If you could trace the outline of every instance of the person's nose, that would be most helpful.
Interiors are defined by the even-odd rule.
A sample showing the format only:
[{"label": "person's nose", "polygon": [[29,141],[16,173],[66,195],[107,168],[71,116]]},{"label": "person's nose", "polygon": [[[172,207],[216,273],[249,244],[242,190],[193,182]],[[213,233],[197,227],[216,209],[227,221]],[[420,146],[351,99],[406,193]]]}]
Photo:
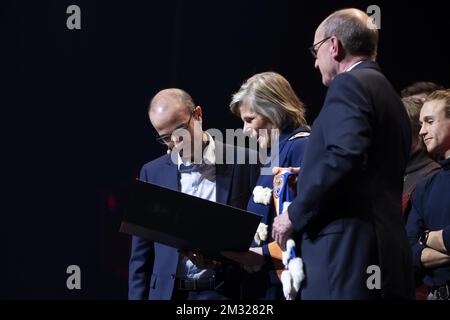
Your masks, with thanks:
[{"label": "person's nose", "polygon": [[319,69],[318,61],[317,56],[315,59],[314,66],[316,69]]},{"label": "person's nose", "polygon": [[251,130],[250,126],[245,122],[244,123],[243,128],[243,132],[246,133],[246,134],[250,132]]},{"label": "person's nose", "polygon": [[419,137],[420,135],[423,139],[426,136],[427,132],[426,126],[425,123],[424,124],[423,123],[419,132]]}]

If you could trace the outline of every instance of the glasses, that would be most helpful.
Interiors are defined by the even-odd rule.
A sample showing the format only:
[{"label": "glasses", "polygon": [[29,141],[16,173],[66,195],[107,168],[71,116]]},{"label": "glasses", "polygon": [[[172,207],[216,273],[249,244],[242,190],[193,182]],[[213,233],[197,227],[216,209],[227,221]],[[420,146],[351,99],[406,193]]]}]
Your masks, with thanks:
[{"label": "glasses", "polygon": [[170,143],[171,141],[172,143],[172,136],[175,131],[181,129],[187,130],[187,128],[188,128],[193,115],[194,115],[195,111],[195,109],[191,111],[190,116],[188,122],[180,125],[172,132],[168,134],[160,135],[162,136],[157,136],[156,139],[159,143],[165,145]]},{"label": "glasses", "polygon": [[[317,60],[317,55],[318,51],[323,43],[330,39],[332,37],[327,37],[312,45],[309,49],[315,60],[316,58]],[[317,48],[315,47],[318,46]]]}]

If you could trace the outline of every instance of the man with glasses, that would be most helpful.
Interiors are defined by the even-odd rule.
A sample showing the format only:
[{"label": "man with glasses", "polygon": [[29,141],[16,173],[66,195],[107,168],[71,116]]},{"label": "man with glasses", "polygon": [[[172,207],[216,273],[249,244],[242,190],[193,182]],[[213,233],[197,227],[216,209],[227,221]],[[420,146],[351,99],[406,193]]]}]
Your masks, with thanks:
[{"label": "man with glasses", "polygon": [[273,236],[283,247],[289,237],[294,237],[299,245],[299,253],[303,259],[306,278],[300,292],[300,299],[364,299],[393,298],[408,299],[414,296],[411,255],[402,217],[401,198],[405,166],[409,155],[411,136],[408,118],[399,97],[375,61],[378,43],[378,30],[366,13],[356,9],[344,9],[333,13],[322,22],[316,30],[311,51],[315,60],[315,66],[322,74],[322,82],[328,89],[324,105],[314,124],[298,181],[298,194],[286,212],[277,217],[273,229]]},{"label": "man with glasses", "polygon": [[[245,209],[249,198],[259,175],[259,165],[249,164],[248,151],[213,140],[212,135],[202,130],[202,107],[196,106],[188,93],[179,89],[165,89],[154,95],[149,108],[149,118],[158,135],[157,140],[168,148],[169,153],[144,165],[140,174],[140,179],[191,195]],[[239,276],[233,267],[206,260],[201,255],[190,252],[180,254],[177,249],[137,237],[132,238],[132,249],[129,267],[129,299],[180,300],[235,299],[239,298]],[[222,154],[224,159],[232,151],[235,157],[233,163],[224,163],[217,157]],[[245,164],[235,164],[237,155],[243,151],[247,157]],[[220,228],[217,225],[210,228]]]}]

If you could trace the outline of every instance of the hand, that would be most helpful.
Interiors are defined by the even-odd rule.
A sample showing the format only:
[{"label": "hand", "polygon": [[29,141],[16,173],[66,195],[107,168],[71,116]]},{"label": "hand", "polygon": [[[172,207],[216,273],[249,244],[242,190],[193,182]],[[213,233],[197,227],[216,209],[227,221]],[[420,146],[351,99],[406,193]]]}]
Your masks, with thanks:
[{"label": "hand", "polygon": [[272,237],[279,245],[283,251],[285,250],[287,241],[291,236],[293,232],[293,227],[292,223],[289,218],[288,212],[284,211],[283,213],[275,218],[274,221],[272,228]]},{"label": "hand", "polygon": [[197,267],[201,269],[214,269],[219,266],[220,266],[221,262],[214,260],[205,258],[201,253],[191,251],[181,250],[180,249],[180,253],[185,256]]},{"label": "hand", "polygon": [[237,262],[241,265],[250,267],[263,265],[265,263],[261,247],[258,247],[254,248],[249,248],[249,250],[244,252],[227,251],[221,252],[222,255],[232,260]]}]

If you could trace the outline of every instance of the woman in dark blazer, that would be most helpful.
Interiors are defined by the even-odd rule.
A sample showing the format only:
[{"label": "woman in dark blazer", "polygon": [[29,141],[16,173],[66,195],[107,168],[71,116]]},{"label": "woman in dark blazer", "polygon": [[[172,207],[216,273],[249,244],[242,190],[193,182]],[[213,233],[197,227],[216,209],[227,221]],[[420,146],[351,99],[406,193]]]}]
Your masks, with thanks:
[{"label": "woman in dark blazer", "polygon": [[[271,161],[264,165],[254,192],[248,203],[247,210],[263,216],[260,226],[249,251],[245,253],[239,253],[233,252],[227,253],[228,257],[238,261],[246,270],[243,283],[242,292],[243,299],[284,299],[281,282],[278,277],[276,269],[280,267],[280,261],[273,259],[270,252],[274,242],[270,236],[272,223],[276,214],[272,196],[266,192],[266,200],[261,200],[257,191],[273,189],[273,174],[270,166],[285,167],[301,167],[303,155],[305,151],[309,134],[309,128],[306,123],[304,105],[295,93],[287,80],[278,73],[270,72],[264,72],[253,76],[243,83],[238,92],[234,94],[230,106],[231,112],[243,120],[243,131],[257,140],[260,148],[267,148]],[[278,139],[278,149],[276,146],[275,139]],[[274,162],[278,155],[278,164]]]}]

